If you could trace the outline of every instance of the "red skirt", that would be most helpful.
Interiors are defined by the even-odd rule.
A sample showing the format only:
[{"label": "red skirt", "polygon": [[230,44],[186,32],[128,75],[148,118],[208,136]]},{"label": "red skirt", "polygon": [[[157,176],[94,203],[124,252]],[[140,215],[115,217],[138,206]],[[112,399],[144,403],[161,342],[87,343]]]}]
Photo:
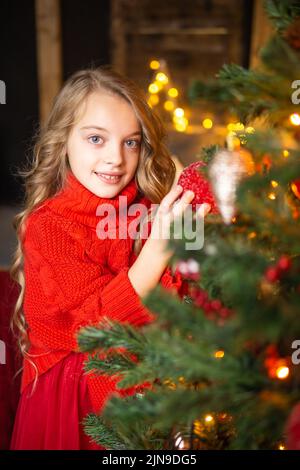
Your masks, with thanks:
[{"label": "red skirt", "polygon": [[85,416],[93,411],[87,386],[87,377],[83,369],[83,353],[72,352],[46,372],[39,376],[34,393],[30,396],[33,386],[33,382],[26,386],[20,397],[17,410],[11,442],[9,450],[105,450],[105,448],[95,443],[84,433],[82,421]]}]

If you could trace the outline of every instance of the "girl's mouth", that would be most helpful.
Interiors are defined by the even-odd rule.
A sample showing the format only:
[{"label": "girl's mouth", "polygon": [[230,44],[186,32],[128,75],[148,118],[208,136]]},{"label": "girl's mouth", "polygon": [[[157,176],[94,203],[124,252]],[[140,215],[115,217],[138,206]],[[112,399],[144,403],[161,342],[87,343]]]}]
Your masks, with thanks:
[{"label": "girl's mouth", "polygon": [[120,182],[122,175],[119,175],[111,176],[99,173],[95,173],[100,180],[108,184],[116,184]]}]

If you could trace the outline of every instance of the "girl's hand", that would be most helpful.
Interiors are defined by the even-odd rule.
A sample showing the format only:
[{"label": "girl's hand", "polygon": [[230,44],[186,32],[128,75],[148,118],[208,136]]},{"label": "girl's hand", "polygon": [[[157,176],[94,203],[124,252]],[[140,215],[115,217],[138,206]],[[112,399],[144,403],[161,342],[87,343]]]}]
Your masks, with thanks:
[{"label": "girl's hand", "polygon": [[[152,225],[150,234],[136,260],[128,271],[128,276],[131,283],[138,295],[142,297],[146,296],[158,283],[170,259],[173,254],[173,250],[167,250],[168,240],[170,233],[170,225],[174,218],[183,213],[195,196],[193,192],[185,192],[180,199],[178,199],[184,188],[180,186],[173,189],[164,197],[157,209],[155,215]],[[202,218],[210,209],[210,205],[205,203],[201,205],[197,212]]]},{"label": "girl's hand", "polygon": [[[174,219],[182,215],[195,196],[194,191],[187,191],[182,194],[183,188],[182,186],[177,185],[162,199],[161,203],[157,209],[153,222],[149,238],[157,243],[156,247],[160,247],[163,251],[166,248],[168,240],[170,236],[170,227]],[[208,213],[211,207],[209,203],[203,203],[197,211],[197,215],[204,217]],[[182,195],[179,199],[180,193]]]}]

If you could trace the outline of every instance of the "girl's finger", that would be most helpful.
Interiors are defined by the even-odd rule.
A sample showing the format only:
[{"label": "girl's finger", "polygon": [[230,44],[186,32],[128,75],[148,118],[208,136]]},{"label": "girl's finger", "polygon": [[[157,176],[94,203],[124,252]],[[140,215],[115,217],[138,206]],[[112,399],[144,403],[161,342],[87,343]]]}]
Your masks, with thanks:
[{"label": "girl's finger", "polygon": [[211,205],[208,203],[204,203],[200,205],[200,206],[197,210],[197,215],[201,217],[205,217],[209,212],[211,209]]},{"label": "girl's finger", "polygon": [[186,191],[182,196],[180,200],[176,201],[176,202],[173,207],[173,212],[175,216],[179,216],[180,215],[184,212],[195,196],[194,192],[192,191]]},{"label": "girl's finger", "polygon": [[179,196],[182,192],[183,191],[183,187],[179,185],[177,185],[163,198],[159,207],[159,208],[161,212],[166,212],[170,210],[171,206],[173,203]]}]

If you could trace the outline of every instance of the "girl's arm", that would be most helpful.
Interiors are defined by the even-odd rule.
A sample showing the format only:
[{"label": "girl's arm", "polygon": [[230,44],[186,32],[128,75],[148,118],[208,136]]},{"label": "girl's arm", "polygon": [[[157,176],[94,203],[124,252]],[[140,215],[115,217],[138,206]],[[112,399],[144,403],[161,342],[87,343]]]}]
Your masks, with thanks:
[{"label": "girl's arm", "polygon": [[146,296],[158,283],[169,261],[172,254],[169,250],[168,252],[158,245],[155,240],[149,238],[145,243],[137,259],[128,271],[128,276],[132,285],[139,296],[142,297]]},{"label": "girl's arm", "polygon": [[[168,240],[166,236],[169,232],[170,225],[174,217],[180,216],[186,209],[188,205],[194,198],[194,193],[190,191],[185,192],[180,200],[178,198],[183,189],[181,186],[175,186],[164,198],[158,208],[152,227],[150,237],[145,243],[137,259],[128,271],[128,276],[133,287],[140,297],[146,296],[158,283],[174,251],[167,248]],[[210,204],[204,204],[198,209],[199,213],[205,215],[209,212]]]}]

